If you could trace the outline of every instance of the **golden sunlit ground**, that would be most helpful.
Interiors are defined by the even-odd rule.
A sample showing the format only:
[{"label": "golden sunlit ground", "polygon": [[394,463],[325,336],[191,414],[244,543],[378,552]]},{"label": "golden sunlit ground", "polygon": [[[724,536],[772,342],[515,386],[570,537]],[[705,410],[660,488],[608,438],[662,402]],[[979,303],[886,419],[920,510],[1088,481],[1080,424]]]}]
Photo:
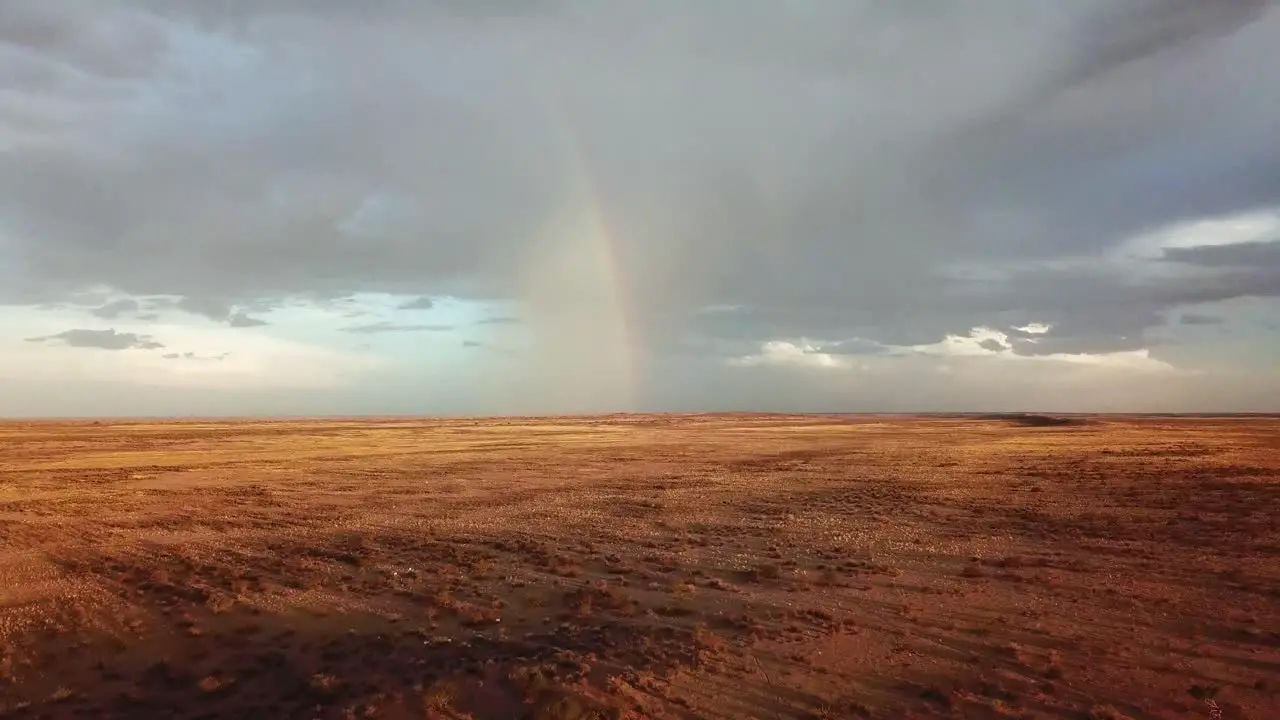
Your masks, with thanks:
[{"label": "golden sunlit ground", "polygon": [[0,717],[463,718],[1086,718],[1280,718],[1280,419],[861,418],[712,415],[558,419],[0,424]]}]

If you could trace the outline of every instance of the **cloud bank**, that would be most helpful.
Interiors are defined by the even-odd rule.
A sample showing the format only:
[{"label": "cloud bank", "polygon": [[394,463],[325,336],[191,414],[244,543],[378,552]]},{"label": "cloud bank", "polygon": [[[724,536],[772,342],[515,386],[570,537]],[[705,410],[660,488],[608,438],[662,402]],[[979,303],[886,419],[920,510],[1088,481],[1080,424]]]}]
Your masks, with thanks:
[{"label": "cloud bank", "polygon": [[[871,410],[1067,406],[1086,408],[1279,409],[1274,318],[1280,292],[1280,78],[1257,69],[1280,66],[1280,12],[1267,0],[1003,1],[917,4],[856,0],[721,3],[425,0],[210,2],[190,0],[16,0],[0,5],[0,312],[40,343],[15,343],[16,353],[125,348],[135,364],[164,349],[215,356],[229,347],[182,348],[151,326],[239,329],[245,343],[276,339],[341,364],[344,386],[295,406],[339,412],[517,412],[708,407]],[[246,413],[279,411],[249,389],[220,401]],[[416,331],[461,332],[483,333],[425,347]],[[90,390],[105,398],[135,376],[123,371]],[[18,384],[37,358],[11,360],[7,382]],[[468,343],[512,349],[502,353],[462,353]],[[43,413],[38,394],[15,412]],[[164,366],[231,367],[227,361]]]}]

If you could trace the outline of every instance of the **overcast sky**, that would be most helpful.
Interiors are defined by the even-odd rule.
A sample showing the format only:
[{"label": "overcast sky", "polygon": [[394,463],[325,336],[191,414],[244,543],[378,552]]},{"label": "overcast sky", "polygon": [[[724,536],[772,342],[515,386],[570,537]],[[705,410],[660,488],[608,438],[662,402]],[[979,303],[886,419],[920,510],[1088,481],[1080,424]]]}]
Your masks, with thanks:
[{"label": "overcast sky", "polygon": [[0,415],[484,414],[630,410],[913,411],[925,410],[1280,411],[1280,12],[1264,0],[802,0],[608,0],[3,0],[0,4]]}]

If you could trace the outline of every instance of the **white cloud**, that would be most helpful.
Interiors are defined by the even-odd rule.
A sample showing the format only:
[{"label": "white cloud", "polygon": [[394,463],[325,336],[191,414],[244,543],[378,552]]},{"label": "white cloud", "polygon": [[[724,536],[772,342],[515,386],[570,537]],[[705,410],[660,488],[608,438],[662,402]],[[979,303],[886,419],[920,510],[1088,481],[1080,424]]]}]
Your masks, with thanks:
[{"label": "white cloud", "polygon": [[1041,335],[1047,333],[1052,329],[1052,325],[1041,323],[1030,323],[1024,326],[1015,328],[1016,330],[1033,335]]},{"label": "white cloud", "polygon": [[[950,334],[937,343],[913,346],[904,349],[913,352],[930,355],[953,356],[990,356],[1012,354],[1009,350],[1011,345],[1007,333],[985,327],[972,328],[969,335],[965,336]],[[998,344],[1001,349],[993,349],[992,343]]]},{"label": "white cloud", "polygon": [[[956,370],[945,361],[953,359],[987,360],[991,362],[1017,364],[1028,368],[1036,364],[1064,363],[1071,365],[1135,372],[1177,372],[1174,366],[1152,356],[1149,349],[1091,353],[1066,353],[1022,354],[1014,351],[1013,342],[1007,332],[981,326],[972,329],[968,335],[949,334],[936,343],[910,346],[885,346],[886,352],[873,355],[841,355],[823,351],[827,348],[837,347],[837,343],[818,344],[808,340],[774,340],[762,344],[759,352],[730,359],[731,366],[756,367],[761,366],[878,372],[914,367],[907,362],[911,356],[940,358],[944,361],[933,368],[936,373],[951,374]],[[1049,326],[1041,323],[1032,323],[1016,329],[1030,334],[1043,335],[1049,331]],[[1021,342],[1035,342],[1035,338],[1028,338]]]},{"label": "white cloud", "polygon": [[1110,260],[1150,260],[1160,258],[1165,250],[1276,241],[1280,239],[1280,209],[1265,209],[1176,223],[1127,239],[1111,251]]},{"label": "white cloud", "polygon": [[1036,356],[1013,356],[1032,361],[1050,361],[1124,370],[1165,373],[1182,372],[1169,363],[1153,357],[1149,348],[1129,351],[1119,351],[1107,353],[1078,353],[1074,354],[1060,353]]},{"label": "white cloud", "polygon": [[[1054,362],[1142,372],[1175,372],[1174,366],[1153,357],[1149,349],[1090,353],[1067,353],[1021,354],[1013,351],[1012,343],[1007,333],[987,327],[976,327],[967,335],[949,335],[935,344],[912,346],[909,350],[917,353],[947,357],[989,357],[1000,361],[1026,363],[1047,363]],[[1044,336],[1049,330],[1049,325],[1033,323],[1016,330]],[[1030,338],[1024,342],[1035,342],[1035,338]]]},{"label": "white cloud", "polygon": [[744,367],[763,366],[772,366],[829,369],[847,369],[855,367],[850,358],[823,352],[815,345],[806,340],[792,341],[779,340],[764,342],[759,353],[731,359],[730,364]]}]

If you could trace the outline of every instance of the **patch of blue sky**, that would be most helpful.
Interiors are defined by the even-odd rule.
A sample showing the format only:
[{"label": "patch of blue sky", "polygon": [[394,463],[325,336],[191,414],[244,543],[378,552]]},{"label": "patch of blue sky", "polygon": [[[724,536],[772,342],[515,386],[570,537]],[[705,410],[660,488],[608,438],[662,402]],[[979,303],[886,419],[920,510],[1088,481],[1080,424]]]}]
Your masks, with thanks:
[{"label": "patch of blue sky", "polygon": [[255,330],[296,341],[342,348],[368,350],[403,363],[451,364],[473,360],[476,347],[467,343],[493,344],[496,335],[509,334],[514,324],[492,321],[513,317],[511,307],[506,303],[483,302],[447,297],[433,297],[430,307],[404,307],[417,304],[418,296],[380,293],[360,293],[341,300],[323,304],[294,303],[255,315],[270,324]]}]

